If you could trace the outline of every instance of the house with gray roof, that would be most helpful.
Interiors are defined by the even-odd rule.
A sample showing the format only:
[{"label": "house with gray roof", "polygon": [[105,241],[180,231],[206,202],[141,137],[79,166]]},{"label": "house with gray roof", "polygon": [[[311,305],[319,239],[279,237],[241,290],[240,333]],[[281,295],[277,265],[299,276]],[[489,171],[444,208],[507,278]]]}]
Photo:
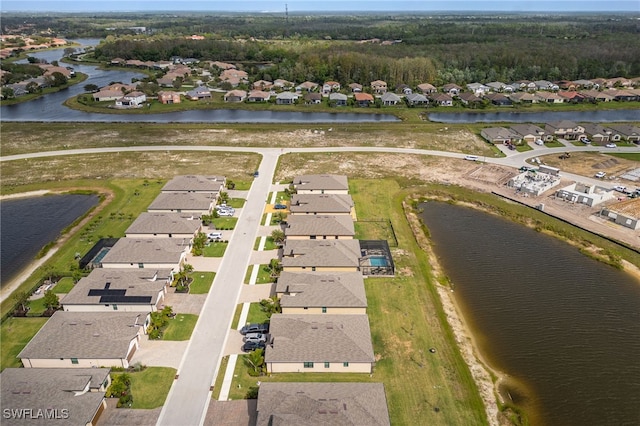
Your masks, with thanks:
[{"label": "house with gray roof", "polygon": [[288,425],[323,426],[327,425],[346,426],[389,426],[390,422],[385,392],[383,383],[338,383],[334,382],[322,383],[304,383],[290,382],[286,383],[268,382],[262,382],[259,389],[257,407],[257,426]]},{"label": "house with gray roof", "polygon": [[[111,382],[108,368],[41,368],[37,369],[27,368],[8,368],[0,373],[0,404],[3,410],[2,426],[27,426],[58,425],[62,426],[95,425],[102,413],[106,409],[105,392]],[[9,414],[17,412],[23,413],[22,418]]]},{"label": "house with gray roof", "polygon": [[550,122],[546,123],[545,128],[546,132],[553,135],[558,138],[563,138],[569,140],[576,140],[586,136],[585,134],[584,127],[572,121],[566,120],[559,120],[561,121]]},{"label": "house with gray roof", "polygon": [[584,132],[593,143],[603,145],[609,142],[610,138],[610,131],[609,131],[599,123],[590,123],[585,123],[581,126],[584,128]]},{"label": "house with gray roof", "polygon": [[289,207],[290,213],[290,217],[296,215],[316,215],[320,214],[343,215],[350,215],[355,220],[356,216],[353,199],[350,195],[346,194],[292,194],[291,201]]},{"label": "house with gray roof", "polygon": [[268,373],[295,372],[371,373],[375,360],[371,339],[371,334],[367,315],[295,315],[273,314],[270,321],[271,341],[265,351],[265,361]]},{"label": "house with gray roof", "polygon": [[176,176],[164,185],[161,191],[162,193],[175,192],[182,192],[216,194],[225,189],[226,179],[224,176],[213,176],[191,175],[182,175],[180,176]]},{"label": "house with gray roof", "polygon": [[217,201],[217,193],[189,193],[171,192],[169,193],[161,193],[152,201],[147,210],[154,213],[165,212],[188,213],[198,217],[211,214],[213,207]]},{"label": "house with gray roof", "polygon": [[428,104],[428,100],[426,96],[422,94],[416,93],[407,94],[405,98],[409,106],[425,106]]},{"label": "house with gray roof", "polygon": [[179,238],[121,238],[109,250],[103,258],[101,264],[103,268],[124,268],[171,269],[177,271],[191,249],[191,240]]},{"label": "house with gray roof", "polygon": [[323,174],[321,175],[304,175],[296,176],[293,180],[293,184],[295,189],[298,194],[348,194],[348,183],[346,175],[337,175]]},{"label": "house with gray roof", "polygon": [[491,143],[496,144],[517,143],[522,140],[521,136],[514,131],[503,127],[493,127],[489,128],[484,128],[481,132],[481,136],[486,140]]},{"label": "house with gray roof", "polygon": [[307,239],[303,240],[291,239],[286,239],[282,249],[280,258],[282,265],[284,271],[289,271],[294,272],[298,271],[347,272],[359,270],[359,261],[361,254],[359,241],[355,239],[323,240],[315,240]]},{"label": "house with gray roof", "polygon": [[333,92],[329,94],[329,101],[331,105],[338,106],[346,106],[347,104],[348,99],[347,95],[341,93]]},{"label": "house with gray roof", "polygon": [[167,289],[173,278],[173,273],[171,269],[130,269],[94,268],[88,276],[81,279],[75,284],[73,288],[61,301],[64,311],[71,312],[111,312],[115,311],[130,312],[153,312],[159,310],[164,301]]},{"label": "house with gray roof", "polygon": [[624,124],[612,123],[607,125],[607,127],[611,132],[611,140],[614,141],[625,140],[629,142],[638,143],[640,142],[640,127],[629,124]]},{"label": "house with gray roof", "polygon": [[505,83],[498,81],[494,81],[486,84],[486,86],[489,90],[485,91],[485,93],[489,91],[499,92],[503,92],[508,87]]},{"label": "house with gray roof", "polygon": [[529,104],[539,103],[540,99],[539,97],[531,93],[527,92],[516,92],[518,93],[513,93],[509,95],[509,99],[511,99],[514,103]]},{"label": "house with gray roof", "polygon": [[285,92],[278,93],[276,96],[276,104],[281,105],[290,105],[295,104],[299,97],[299,94],[287,91],[283,91]]},{"label": "house with gray roof", "polygon": [[549,141],[553,140],[553,136],[548,134],[541,128],[532,124],[515,124],[510,126],[510,129],[514,132],[519,135],[522,140],[527,143],[532,143],[540,139],[544,141]]},{"label": "house with gray roof", "polygon": [[202,222],[199,217],[182,213],[148,212],[142,212],[136,219],[125,231],[125,236],[129,238],[156,238],[160,237],[169,238],[183,238],[190,239],[195,237],[202,229]]},{"label": "house with gray roof", "polygon": [[473,93],[469,92],[463,92],[458,95],[458,98],[463,104],[468,105],[476,105],[482,103],[482,99],[477,96]]},{"label": "house with gray roof", "polygon": [[149,323],[149,313],[123,312],[71,312],[57,311],[45,324],[18,355],[25,368],[96,368],[106,366],[127,368],[134,354],[139,347],[141,335],[145,333]]},{"label": "house with gray roof", "polygon": [[199,86],[187,92],[186,91],[186,96],[188,99],[198,101],[196,100],[211,99],[212,97],[211,92],[209,88],[205,86]]},{"label": "house with gray roof", "polygon": [[280,299],[283,314],[366,314],[367,303],[363,275],[358,272],[342,272],[330,273],[308,272],[282,272],[277,281],[276,288],[276,294]]},{"label": "house with gray roof", "polygon": [[398,104],[401,100],[400,96],[399,96],[392,92],[385,92],[381,97],[382,105],[387,106],[393,106]]},{"label": "house with gray roof", "polygon": [[483,96],[483,95],[491,90],[492,89],[488,86],[481,83],[470,83],[466,85],[466,88],[475,95],[479,97]]},{"label": "house with gray roof", "polygon": [[286,239],[324,239],[353,239],[355,232],[352,217],[347,215],[293,215],[287,218],[287,223],[284,229]]}]

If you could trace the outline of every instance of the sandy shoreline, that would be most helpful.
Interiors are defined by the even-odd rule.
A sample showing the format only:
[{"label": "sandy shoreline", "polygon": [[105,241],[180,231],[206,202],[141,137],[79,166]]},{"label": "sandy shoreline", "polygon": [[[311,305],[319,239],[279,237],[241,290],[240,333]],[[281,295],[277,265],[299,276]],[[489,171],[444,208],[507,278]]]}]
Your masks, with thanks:
[{"label": "sandy shoreline", "polygon": [[12,194],[0,195],[0,201],[2,200],[13,199],[26,198],[40,196],[45,195],[51,192],[52,191],[46,190],[37,190],[39,191],[34,191]]}]

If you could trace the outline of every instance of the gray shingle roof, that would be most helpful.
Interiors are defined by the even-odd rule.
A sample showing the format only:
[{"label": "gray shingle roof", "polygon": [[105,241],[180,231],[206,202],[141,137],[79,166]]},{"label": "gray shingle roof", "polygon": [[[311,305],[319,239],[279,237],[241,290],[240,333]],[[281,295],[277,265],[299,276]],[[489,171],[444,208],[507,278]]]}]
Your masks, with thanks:
[{"label": "gray shingle roof", "polygon": [[90,423],[104,398],[105,393],[100,391],[88,392],[76,395],[76,392],[82,392],[88,387],[94,390],[99,389],[102,383],[106,380],[110,370],[106,368],[87,369],[41,368],[9,368],[0,373],[1,389],[1,405],[3,409],[34,409],[30,417],[34,417],[38,409],[44,410],[51,409],[57,410],[58,417],[63,417],[64,408],[69,418],[48,421],[41,418],[28,418],[19,419],[3,417],[2,426],[16,425],[25,426],[51,424],[66,426],[84,425]]},{"label": "gray shingle roof", "polygon": [[285,229],[285,236],[354,236],[355,232],[352,217],[348,215],[291,215],[287,220],[287,226]]},{"label": "gray shingle roof", "polygon": [[102,264],[119,263],[162,263],[178,265],[183,252],[189,248],[189,240],[182,238],[120,238],[116,244],[112,247],[102,260]]},{"label": "gray shingle roof", "polygon": [[185,210],[208,211],[216,200],[216,198],[208,194],[194,193],[160,193],[149,206],[147,210]]},{"label": "gray shingle roof", "polygon": [[300,267],[304,266],[309,267],[355,267],[359,266],[359,259],[361,255],[359,241],[355,239],[346,240],[308,240],[286,240],[283,249],[283,254],[282,263],[284,267]]},{"label": "gray shingle roof", "polygon": [[322,426],[389,426],[390,422],[385,392],[383,383],[286,383],[262,382],[259,389],[257,411],[258,411],[257,426],[289,425]]},{"label": "gray shingle roof", "polygon": [[138,334],[140,327],[133,324],[144,324],[147,315],[133,312],[71,312],[57,311],[45,324],[27,345],[17,357],[22,358],[42,359],[75,358],[117,359],[126,357],[130,343]]},{"label": "gray shingle roof", "polygon": [[181,213],[166,213],[158,212],[154,213],[146,212],[142,212],[124,233],[129,234],[193,234],[200,228],[202,223],[200,219],[195,219],[188,217]]},{"label": "gray shingle roof", "polygon": [[328,314],[308,315],[273,314],[270,321],[270,331],[273,342],[266,348],[265,362],[270,363],[285,362],[336,362],[371,363],[375,361],[368,318],[366,314],[358,315],[332,315]]},{"label": "gray shingle roof", "polygon": [[162,192],[172,191],[191,192],[218,192],[224,189],[225,177],[221,176],[183,175],[185,176],[176,176],[172,179],[162,188]]},{"label": "gray shingle roof", "polygon": [[346,194],[294,194],[292,197],[289,210],[293,213],[350,213],[354,204],[350,195]]},{"label": "gray shingle roof", "polygon": [[293,184],[299,189],[322,190],[348,190],[348,183],[346,175],[327,175],[304,175],[296,176],[293,180]]},{"label": "gray shingle roof", "polygon": [[360,272],[325,273],[317,272],[302,272],[298,273],[285,271],[281,273],[276,286],[276,293],[286,293],[281,298],[281,307],[340,307],[367,308],[367,302],[363,278]]},{"label": "gray shingle roof", "polygon": [[521,136],[534,135],[540,136],[545,134],[544,129],[532,124],[514,124],[510,126],[510,129],[516,133]]},{"label": "gray shingle roof", "polygon": [[138,269],[96,268],[86,277],[82,278],[62,300],[62,305],[80,305],[114,303],[123,305],[128,303],[141,304],[140,302],[128,302],[124,299],[117,302],[101,302],[102,294],[93,290],[104,289],[107,282],[110,290],[124,290],[124,296],[128,297],[132,296],[136,297],[143,296],[152,298],[146,305],[157,304],[158,294],[169,280],[171,275],[171,269],[154,270],[150,269]]}]

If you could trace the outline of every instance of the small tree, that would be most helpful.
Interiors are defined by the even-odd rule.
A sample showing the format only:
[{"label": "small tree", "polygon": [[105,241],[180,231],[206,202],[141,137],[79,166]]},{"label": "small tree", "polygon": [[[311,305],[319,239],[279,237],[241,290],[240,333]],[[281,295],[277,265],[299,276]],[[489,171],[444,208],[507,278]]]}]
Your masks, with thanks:
[{"label": "small tree", "polygon": [[55,294],[52,290],[48,290],[44,293],[43,302],[47,309],[47,311],[53,311],[58,309],[60,304],[59,299],[59,298],[56,293]]},{"label": "small tree", "polygon": [[269,318],[275,313],[281,313],[282,311],[280,303],[280,299],[276,296],[269,297],[271,298],[261,300],[260,303],[262,311],[266,313],[267,317]]},{"label": "small tree", "polygon": [[263,349],[258,349],[252,352],[251,352],[244,357],[245,364],[249,369],[249,375],[254,377],[262,374],[264,363]]},{"label": "small tree", "polygon": [[230,191],[231,190],[235,189],[236,183],[230,180],[228,181],[227,182],[227,187]]},{"label": "small tree", "polygon": [[228,202],[229,198],[229,196],[227,192],[223,191],[222,190],[219,194],[220,201],[225,204]]},{"label": "small tree", "polygon": [[272,230],[271,237],[275,243],[280,244],[285,241],[285,235],[284,231],[280,230],[281,229],[277,229],[273,231]]},{"label": "small tree", "polygon": [[17,292],[13,295],[13,299],[16,305],[16,309],[15,316],[25,316],[28,310],[29,300],[29,296],[26,292],[22,291],[21,292]]},{"label": "small tree", "polygon": [[99,88],[96,84],[87,84],[84,86],[84,90],[87,92],[92,92],[90,93],[96,92],[100,89]]}]

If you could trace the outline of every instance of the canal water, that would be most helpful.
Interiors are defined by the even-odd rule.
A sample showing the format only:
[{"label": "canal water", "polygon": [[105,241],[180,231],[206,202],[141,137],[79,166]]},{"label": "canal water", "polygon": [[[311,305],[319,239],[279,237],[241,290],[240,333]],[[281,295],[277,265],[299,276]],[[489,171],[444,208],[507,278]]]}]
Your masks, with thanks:
[{"label": "canal water", "polygon": [[511,399],[526,412],[532,425],[556,426],[587,425],[640,425],[640,282],[631,276],[580,254],[578,250],[565,243],[504,219],[468,208],[435,202],[421,204],[424,210],[422,218],[430,232],[436,255],[453,283],[454,293],[480,352],[492,368],[508,375],[499,391],[507,401]]},{"label": "canal water", "polygon": [[40,249],[50,242],[56,240],[62,230],[68,226],[98,203],[98,197],[93,195],[68,194],[64,195],[49,195],[37,197],[1,200],[0,205],[0,285],[7,283],[34,259]]}]

